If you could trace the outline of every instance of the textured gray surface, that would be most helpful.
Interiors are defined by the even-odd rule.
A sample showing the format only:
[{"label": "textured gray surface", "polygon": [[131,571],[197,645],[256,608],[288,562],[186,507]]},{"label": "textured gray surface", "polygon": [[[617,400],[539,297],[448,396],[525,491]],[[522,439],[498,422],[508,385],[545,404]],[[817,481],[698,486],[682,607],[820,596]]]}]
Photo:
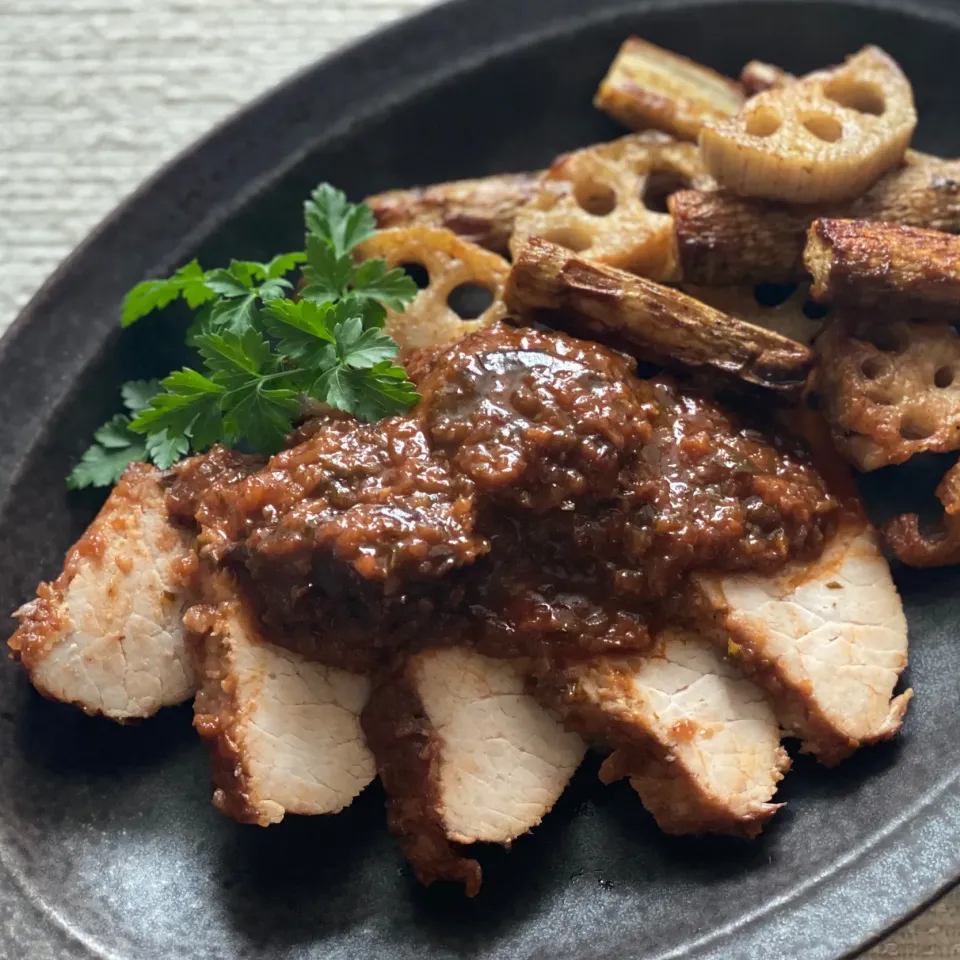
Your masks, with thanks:
[{"label": "textured gray surface", "polygon": [[58,262],[76,246],[96,223],[151,172],[240,105],[332,49],[396,17],[428,6],[428,0],[199,0],[0,0],[0,257],[0,332]]},{"label": "textured gray surface", "polygon": [[[385,21],[427,5],[431,0],[316,0],[295,5],[287,0],[0,0],[0,263],[0,332],[54,267],[106,213],[164,161],[234,109],[301,66]],[[870,957],[943,958],[960,956],[960,895],[954,894],[872,952]]]}]

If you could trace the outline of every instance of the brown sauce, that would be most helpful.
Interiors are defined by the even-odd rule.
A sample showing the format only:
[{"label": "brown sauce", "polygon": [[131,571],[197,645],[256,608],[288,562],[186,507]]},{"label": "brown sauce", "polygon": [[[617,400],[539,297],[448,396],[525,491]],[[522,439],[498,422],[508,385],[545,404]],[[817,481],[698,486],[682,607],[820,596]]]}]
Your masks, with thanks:
[{"label": "brown sauce", "polygon": [[649,626],[692,569],[775,571],[790,559],[817,557],[839,510],[803,451],[768,431],[760,433],[703,396],[680,390],[668,379],[637,380],[631,362],[609,349],[562,335],[497,325],[411,362],[423,399],[410,415],[365,425],[344,417],[322,418],[299,430],[298,443],[249,476],[249,464],[219,461],[211,467],[185,469],[169,493],[178,516],[193,511],[202,527],[200,542],[208,556],[239,571],[272,637],[338,667],[368,671],[398,650],[436,643],[471,642],[488,654],[570,657],[641,650],[649,643]]}]

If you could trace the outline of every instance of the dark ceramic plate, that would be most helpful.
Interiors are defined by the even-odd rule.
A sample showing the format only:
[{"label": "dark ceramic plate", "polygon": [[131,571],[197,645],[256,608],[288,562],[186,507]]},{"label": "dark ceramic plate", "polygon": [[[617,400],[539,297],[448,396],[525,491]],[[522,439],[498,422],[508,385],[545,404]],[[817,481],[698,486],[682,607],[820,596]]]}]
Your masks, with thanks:
[{"label": "dark ceramic plate", "polygon": [[[956,737],[960,649],[953,636],[960,612],[956,571],[898,576],[912,631],[911,682],[918,692],[901,737],[828,772],[800,758],[781,792],[790,803],[757,843],[671,839],[660,834],[627,786],[601,788],[589,760],[545,824],[511,850],[483,853],[486,885],[479,899],[468,903],[456,888],[418,888],[385,830],[382,793],[374,786],[339,818],[290,820],[268,830],[234,825],[210,807],[205,751],[191,730],[189,709],[172,710],[138,728],[122,728],[40,699],[12,662],[0,668],[0,956],[35,960],[100,957],[128,960],[275,958],[684,958],[833,958],[862,948],[947,888],[960,877],[960,738]],[[123,292],[144,276],[168,270],[196,254],[212,265],[232,255],[259,259],[299,242],[300,203],[312,185],[326,178],[358,196],[392,186],[537,167],[564,149],[613,136],[617,129],[589,107],[591,94],[620,40],[633,31],[734,75],[746,60],[760,56],[798,72],[835,61],[869,41],[881,44],[900,60],[916,86],[922,149],[959,154],[960,20],[949,2],[886,4],[770,2],[629,3],[612,0],[463,0],[392,28],[305,73],[231,121],[161,174],[100,228],[36,297],[0,345],[0,608],[10,611],[59,568],[63,552],[93,516],[98,496],[66,494],[62,479],[97,425],[115,409],[121,379],[165,372],[177,358],[172,320],[145,323],[121,338],[117,312]],[[939,463],[871,479],[873,502],[889,507],[901,488],[931,489]]]}]

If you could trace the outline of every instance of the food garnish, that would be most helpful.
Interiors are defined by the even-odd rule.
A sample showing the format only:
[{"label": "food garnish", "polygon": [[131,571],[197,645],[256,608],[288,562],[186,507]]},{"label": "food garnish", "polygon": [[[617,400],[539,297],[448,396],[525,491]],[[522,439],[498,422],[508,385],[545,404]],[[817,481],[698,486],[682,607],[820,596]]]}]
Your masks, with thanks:
[{"label": "food garnish", "polygon": [[[268,454],[277,451],[299,416],[306,398],[372,421],[409,409],[419,397],[402,367],[393,362],[399,345],[382,330],[389,310],[402,311],[418,292],[414,282],[401,268],[389,268],[379,259],[355,260],[354,249],[377,233],[373,216],[366,204],[351,204],[343,193],[324,183],[305,202],[306,251],[282,254],[267,263],[232,260],[227,268],[203,271],[195,259],[166,279],[144,281],[132,289],[125,299],[121,320],[125,328],[181,297],[197,313],[186,340],[201,355],[202,370],[185,367],[160,381],[158,390],[148,397],[141,384],[126,384],[123,397],[131,416],[117,415],[95,433],[95,441],[68,479],[68,487],[106,486],[116,482],[129,462],[148,459],[164,470],[191,451],[198,452],[218,443]],[[287,274],[302,265],[302,286],[297,293]]]}]

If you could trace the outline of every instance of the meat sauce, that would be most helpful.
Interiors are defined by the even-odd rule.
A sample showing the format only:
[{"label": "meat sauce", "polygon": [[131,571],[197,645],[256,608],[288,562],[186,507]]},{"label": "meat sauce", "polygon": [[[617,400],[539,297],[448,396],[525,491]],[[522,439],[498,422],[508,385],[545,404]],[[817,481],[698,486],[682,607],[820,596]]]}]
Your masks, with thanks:
[{"label": "meat sauce", "polygon": [[344,417],[322,418],[300,431],[300,444],[275,456],[264,468],[243,478],[223,469],[223,482],[196,481],[185,471],[169,493],[177,503],[197,508],[202,548],[217,561],[240,571],[274,637],[335,666],[367,671],[395,651],[425,644],[469,642],[497,656],[542,655],[564,658],[643,649],[649,642],[648,625],[693,569],[773,571],[792,558],[818,556],[838,509],[802,450],[769,433],[760,433],[703,396],[680,390],[668,379],[638,380],[631,361],[604,347],[558,334],[497,325],[411,363],[423,399],[409,415],[366,425]]}]

